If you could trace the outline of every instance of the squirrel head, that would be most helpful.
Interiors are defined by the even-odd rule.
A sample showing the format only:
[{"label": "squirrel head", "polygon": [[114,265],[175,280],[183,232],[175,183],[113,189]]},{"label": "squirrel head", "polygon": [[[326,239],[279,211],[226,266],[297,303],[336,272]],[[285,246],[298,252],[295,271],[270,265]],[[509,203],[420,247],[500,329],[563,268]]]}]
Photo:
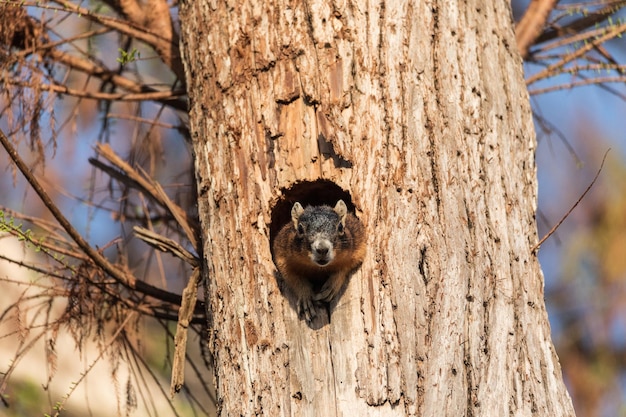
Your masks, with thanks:
[{"label": "squirrel head", "polygon": [[321,206],[308,206],[304,209],[299,202],[294,203],[291,213],[292,219],[296,232],[296,238],[305,241],[309,246],[310,250],[309,257],[316,264],[321,267],[329,265],[335,259],[335,251],[334,242],[345,233],[345,222],[347,214],[347,207],[343,200],[339,200],[334,208],[325,205]]}]

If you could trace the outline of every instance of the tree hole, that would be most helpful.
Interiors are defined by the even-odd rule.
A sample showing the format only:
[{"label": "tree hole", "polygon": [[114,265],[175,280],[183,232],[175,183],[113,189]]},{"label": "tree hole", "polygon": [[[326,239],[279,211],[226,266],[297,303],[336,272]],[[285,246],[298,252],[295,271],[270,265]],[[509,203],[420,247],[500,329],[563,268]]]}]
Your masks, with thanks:
[{"label": "tree hole", "polygon": [[314,181],[305,181],[299,182],[288,188],[282,188],[283,197],[277,202],[272,211],[270,229],[270,247],[273,255],[273,243],[275,237],[283,226],[291,221],[291,211],[294,204],[298,201],[304,208],[308,205],[327,205],[334,207],[338,200],[342,199],[346,204],[348,211],[354,213],[355,209],[350,193],[329,180],[318,180]]}]

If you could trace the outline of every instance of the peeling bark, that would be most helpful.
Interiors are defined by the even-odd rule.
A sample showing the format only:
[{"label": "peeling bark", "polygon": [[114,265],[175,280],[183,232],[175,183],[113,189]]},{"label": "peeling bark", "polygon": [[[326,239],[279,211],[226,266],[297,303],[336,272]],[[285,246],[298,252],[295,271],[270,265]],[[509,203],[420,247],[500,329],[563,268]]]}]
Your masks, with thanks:
[{"label": "peeling bark", "polygon": [[[543,275],[531,248],[537,242],[535,215],[536,206],[535,137],[508,2],[369,2],[312,0],[303,2],[182,2],[181,7],[182,40],[190,101],[190,120],[196,160],[211,332],[210,348],[215,358],[220,415],[367,416],[574,415],[551,340],[543,296]],[[292,298],[277,276],[269,248],[273,232],[288,219],[281,212],[296,200],[333,203],[339,195],[351,204],[369,232],[368,255],[324,320],[310,327],[297,317]]]}]

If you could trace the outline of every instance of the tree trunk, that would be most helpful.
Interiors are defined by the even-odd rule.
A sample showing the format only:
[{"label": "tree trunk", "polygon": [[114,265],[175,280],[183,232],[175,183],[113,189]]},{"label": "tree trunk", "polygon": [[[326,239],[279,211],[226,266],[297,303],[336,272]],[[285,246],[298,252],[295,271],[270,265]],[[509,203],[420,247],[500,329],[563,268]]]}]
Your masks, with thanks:
[{"label": "tree trunk", "polygon": [[[508,2],[327,1],[257,2],[184,1],[181,5],[182,46],[190,98],[190,121],[196,161],[210,324],[210,348],[214,356],[220,415],[313,416],[474,416],[574,416],[552,341],[544,303],[542,271],[531,247],[537,242],[535,218],[536,201],[535,136]],[[329,306],[330,315],[310,326],[297,316],[292,295],[286,290],[273,265],[270,242],[280,226],[288,221],[292,203],[334,203],[342,197],[368,229],[368,252],[362,267],[353,274],[344,293]]]}]

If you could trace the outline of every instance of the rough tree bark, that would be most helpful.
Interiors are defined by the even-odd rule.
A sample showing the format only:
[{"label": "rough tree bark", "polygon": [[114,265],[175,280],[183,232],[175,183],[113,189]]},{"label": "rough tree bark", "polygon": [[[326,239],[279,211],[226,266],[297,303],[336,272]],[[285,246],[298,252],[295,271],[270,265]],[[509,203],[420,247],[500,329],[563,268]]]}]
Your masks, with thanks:
[{"label": "rough tree bark", "polygon": [[[508,1],[305,1],[186,1],[181,4],[182,47],[190,97],[190,121],[196,158],[210,322],[210,347],[215,359],[220,415],[313,416],[354,415],[487,416],[574,416],[551,339],[543,296],[543,276],[532,248],[537,239],[534,215],[536,207],[535,136]],[[297,318],[290,295],[276,276],[269,243],[293,201],[334,203],[339,196],[348,200],[368,229],[368,255],[337,302],[330,306],[331,316],[310,327]]]}]

